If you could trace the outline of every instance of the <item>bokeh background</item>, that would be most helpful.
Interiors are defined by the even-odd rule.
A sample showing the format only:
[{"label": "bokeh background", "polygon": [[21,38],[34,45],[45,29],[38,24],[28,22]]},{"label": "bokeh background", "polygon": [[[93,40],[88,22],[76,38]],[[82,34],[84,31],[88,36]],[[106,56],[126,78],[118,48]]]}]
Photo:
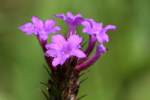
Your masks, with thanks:
[{"label": "bokeh background", "polygon": [[97,21],[103,22],[105,24],[111,23],[117,25],[117,31],[109,33],[111,40],[107,45],[109,51],[95,64],[90,68],[88,73],[83,77],[88,77],[88,80],[81,85],[80,97],[85,94],[89,95],[82,99],[85,100],[150,100],[150,18],[150,0],[0,0],[0,100],[45,100],[43,95],[41,92],[41,88],[45,88],[40,84],[41,81],[46,82],[48,75],[43,66],[45,62],[42,55],[42,51],[35,37],[31,37],[27,36],[18,30],[18,26],[25,22],[29,21],[32,15],[36,15],[43,19],[49,18],[53,18],[52,16],[57,13],[65,13],[68,11],[75,13],[79,12],[87,18],[93,18]]}]

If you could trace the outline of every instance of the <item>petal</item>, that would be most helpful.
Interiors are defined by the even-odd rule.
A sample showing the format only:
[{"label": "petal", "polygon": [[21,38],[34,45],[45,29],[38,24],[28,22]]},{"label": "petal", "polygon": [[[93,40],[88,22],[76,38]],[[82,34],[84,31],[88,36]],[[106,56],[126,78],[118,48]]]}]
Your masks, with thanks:
[{"label": "petal", "polygon": [[75,16],[70,12],[67,12],[66,16],[71,19],[74,19]]},{"label": "petal", "polygon": [[71,12],[67,12],[66,16],[66,20],[65,21],[67,24],[72,26],[73,24],[73,26],[78,24],[79,23],[75,23],[76,16],[74,16]]},{"label": "petal", "polygon": [[32,35],[33,32],[34,34],[34,28],[32,23],[26,23],[18,28],[20,29],[20,30],[28,35]]},{"label": "petal", "polygon": [[56,51],[51,49],[52,50],[47,50],[45,54],[45,55],[49,57],[49,56],[52,57],[56,57],[57,56],[57,52]]},{"label": "petal", "polygon": [[103,24],[102,23],[98,23],[94,22],[93,23],[92,29],[93,28],[92,32],[95,34],[99,33],[103,28],[102,29]]},{"label": "petal", "polygon": [[62,35],[58,34],[57,35],[53,35],[52,38],[52,42],[58,44],[56,45],[60,45],[60,46],[66,43],[66,41],[64,37]]},{"label": "petal", "polygon": [[61,63],[59,64],[63,65],[67,59],[68,58],[70,58],[65,55],[61,55]]},{"label": "petal", "polygon": [[73,48],[75,48],[79,46],[82,41],[82,38],[78,35],[71,35],[68,39],[68,41],[72,47]]},{"label": "petal", "polygon": [[91,29],[91,26],[89,22],[87,21],[83,21],[82,24],[84,27],[82,31],[85,33],[91,34],[91,30],[90,32]]},{"label": "petal", "polygon": [[74,17],[82,17],[80,13],[79,13]]},{"label": "petal", "polygon": [[58,26],[56,26],[50,31],[53,33],[61,30],[62,29]]},{"label": "petal", "polygon": [[106,32],[109,30],[115,30],[116,28],[116,26],[114,25],[107,25],[107,27],[106,25],[104,29],[105,31]]},{"label": "petal", "polygon": [[32,18],[32,22],[34,26],[37,30],[40,29],[42,29],[44,25],[42,19],[41,21],[38,17],[34,16]]},{"label": "petal", "polygon": [[75,56],[79,58],[85,58],[86,56],[86,55],[83,51],[79,49],[76,49],[72,51],[71,54],[71,55]]},{"label": "petal", "polygon": [[63,14],[56,14],[55,17],[58,18],[63,19],[61,20],[66,20],[66,16]]},{"label": "petal", "polygon": [[102,44],[97,47],[98,52],[103,53],[105,53],[107,51],[104,45]]},{"label": "petal", "polygon": [[60,64],[61,64],[61,58],[59,57],[57,57],[53,59],[52,64],[54,67],[55,67]]},{"label": "petal", "polygon": [[45,21],[45,29],[50,29],[55,26],[55,21],[53,20],[49,20],[51,19]]},{"label": "petal", "polygon": [[74,20],[73,24],[76,25],[80,25],[84,20],[82,17],[78,17]]},{"label": "petal", "polygon": [[56,32],[60,30],[60,27],[59,26],[55,26],[55,24],[56,24],[54,20],[47,20],[46,19],[45,24],[44,30],[48,33],[52,33]]},{"label": "petal", "polygon": [[105,33],[98,33],[100,34],[96,34],[96,37],[99,43],[104,43],[109,42],[109,36]]},{"label": "petal", "polygon": [[46,45],[46,49],[50,49],[59,50],[61,49],[60,46],[54,43],[50,43],[52,44],[48,44]]},{"label": "petal", "polygon": [[83,32],[86,33],[87,33],[91,35],[99,33],[102,29],[102,23],[98,23],[96,22],[92,19],[88,19],[82,22],[83,27],[84,25]]},{"label": "petal", "polygon": [[62,55],[58,54],[56,58],[53,59],[52,64],[54,66],[56,66],[60,64],[61,65],[63,65],[65,62],[67,58],[65,55]]},{"label": "petal", "polygon": [[66,15],[62,14],[57,14],[56,17],[61,19],[65,21],[65,23],[69,25],[74,26],[81,24],[81,23],[83,20],[82,16],[80,14],[74,15],[70,12],[66,12],[68,13]]}]

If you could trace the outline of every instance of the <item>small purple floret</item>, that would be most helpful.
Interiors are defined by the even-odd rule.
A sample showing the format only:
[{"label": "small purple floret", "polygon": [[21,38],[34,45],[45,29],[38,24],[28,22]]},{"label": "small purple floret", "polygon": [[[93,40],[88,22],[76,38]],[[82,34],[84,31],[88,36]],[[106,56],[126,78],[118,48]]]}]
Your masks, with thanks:
[{"label": "small purple floret", "polygon": [[98,23],[96,22],[92,19],[88,19],[82,22],[83,27],[84,25],[83,32],[88,34],[91,35],[95,35],[99,43],[105,43],[109,41],[109,38],[107,34],[107,31],[111,30],[115,30],[116,28],[116,26],[112,25],[108,25],[104,27],[103,28],[103,24],[102,23]]},{"label": "small purple floret", "polygon": [[32,35],[33,34],[39,37],[41,41],[42,40],[47,40],[48,38],[48,34],[53,33],[54,33],[60,30],[60,27],[55,25],[56,24],[54,20],[49,19],[45,21],[43,21],[37,17],[35,16],[32,17],[32,22],[25,23],[25,24],[19,27],[19,29],[28,35]]},{"label": "small purple floret", "polygon": [[66,16],[65,14],[57,14],[56,17],[61,19],[65,21],[67,25],[68,23],[69,27],[76,27],[76,26],[81,24],[84,19],[83,18],[80,14],[74,15],[70,12],[67,12]]},{"label": "small purple floret", "polygon": [[47,56],[49,56],[54,58],[52,62],[52,64],[54,67],[60,64],[61,65],[65,64],[64,63],[69,57],[74,56],[79,57],[77,58],[82,58],[86,57],[86,56],[82,50],[79,48],[81,47],[80,44],[82,42],[82,38],[77,35],[72,35],[66,40],[62,35],[58,34],[53,36],[52,37],[52,41],[51,43],[46,45],[47,50],[46,55]]}]

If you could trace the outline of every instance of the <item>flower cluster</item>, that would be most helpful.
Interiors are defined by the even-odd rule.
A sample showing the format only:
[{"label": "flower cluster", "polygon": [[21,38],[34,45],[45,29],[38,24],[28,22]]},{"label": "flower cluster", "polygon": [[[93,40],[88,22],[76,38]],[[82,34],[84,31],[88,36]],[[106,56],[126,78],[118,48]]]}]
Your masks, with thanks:
[{"label": "flower cluster", "polygon": [[[70,12],[67,12],[67,14],[59,14],[55,15],[55,17],[61,19],[67,24],[68,28],[68,32],[64,36],[60,33],[61,27],[57,26],[55,21],[51,19],[46,20],[44,21],[40,19],[37,17],[33,16],[31,22],[26,23],[23,25],[19,27],[19,29],[28,35],[35,35],[38,39],[44,51],[45,55],[45,57],[50,65],[51,65],[51,69],[57,69],[57,68],[62,66],[66,63],[69,58],[70,60],[73,56],[77,61],[76,65],[74,69],[78,71],[81,71],[87,68],[97,61],[106,51],[105,43],[109,42],[109,37],[106,33],[110,30],[115,30],[117,26],[111,25],[102,26],[104,25],[93,20],[94,19],[83,18],[80,14],[74,15]],[[83,49],[83,38],[77,34],[76,30],[78,26],[83,26],[82,32],[88,35],[89,39],[88,44],[86,49]],[[51,36],[51,44],[47,42],[49,34],[56,33]],[[93,48],[97,48],[94,54],[90,56],[91,52],[95,49]]]}]

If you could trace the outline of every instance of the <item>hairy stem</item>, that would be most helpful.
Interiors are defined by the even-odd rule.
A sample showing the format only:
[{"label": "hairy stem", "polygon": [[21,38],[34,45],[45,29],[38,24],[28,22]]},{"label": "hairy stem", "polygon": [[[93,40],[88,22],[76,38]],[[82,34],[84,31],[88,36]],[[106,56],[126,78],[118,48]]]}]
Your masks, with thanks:
[{"label": "hairy stem", "polygon": [[79,77],[78,72],[77,73],[74,69],[76,61],[76,59],[71,62],[70,61],[65,64],[62,66],[58,66],[58,69],[54,72],[51,74],[51,79],[49,79],[48,84],[48,94],[49,94],[48,98],[50,98],[47,100],[77,100],[77,96],[79,87],[79,79],[78,81]]}]

